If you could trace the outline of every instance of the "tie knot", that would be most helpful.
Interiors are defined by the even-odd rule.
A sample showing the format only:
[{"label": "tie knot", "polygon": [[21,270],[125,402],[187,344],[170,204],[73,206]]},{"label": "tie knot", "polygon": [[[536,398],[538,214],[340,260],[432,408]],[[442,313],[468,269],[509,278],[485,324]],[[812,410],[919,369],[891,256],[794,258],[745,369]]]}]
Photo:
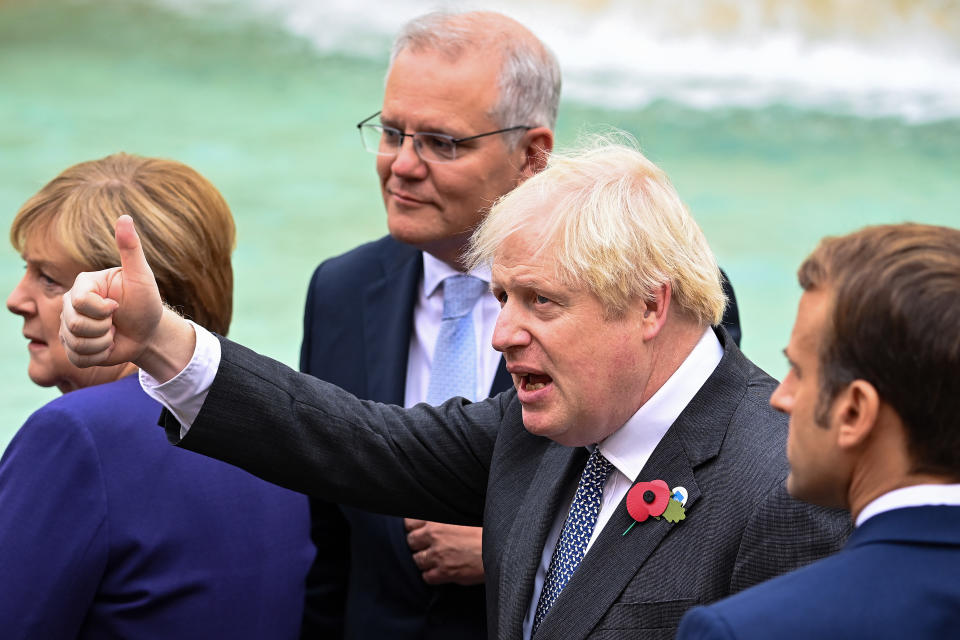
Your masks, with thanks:
[{"label": "tie knot", "polygon": [[487,283],[477,278],[466,275],[456,275],[446,278],[443,282],[443,319],[457,318],[464,316],[469,313],[479,298],[488,288]]},{"label": "tie knot", "polygon": [[601,454],[599,446],[595,446],[586,463],[583,474],[586,477],[594,478],[598,480],[602,487],[613,465]]}]

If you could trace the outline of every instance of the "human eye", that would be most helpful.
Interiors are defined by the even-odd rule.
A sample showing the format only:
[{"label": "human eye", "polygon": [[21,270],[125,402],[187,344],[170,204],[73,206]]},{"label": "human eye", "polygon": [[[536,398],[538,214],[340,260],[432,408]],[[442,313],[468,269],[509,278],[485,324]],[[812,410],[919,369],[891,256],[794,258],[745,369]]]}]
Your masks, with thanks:
[{"label": "human eye", "polygon": [[492,293],[502,308],[506,304],[507,300],[507,294],[504,290],[498,289],[493,289]]},{"label": "human eye", "polygon": [[374,128],[380,129],[382,142],[389,145],[397,145],[401,135],[401,132],[397,129],[390,127],[379,125],[374,125]]},{"label": "human eye", "polygon": [[51,296],[62,294],[66,289],[58,279],[40,267],[27,265],[26,269],[28,273],[32,272],[35,280],[39,285],[44,293]]},{"label": "human eye", "polygon": [[452,160],[455,156],[456,145],[450,137],[440,134],[420,134],[420,141],[423,146],[433,154],[439,158],[447,160]]},{"label": "human eye", "polygon": [[535,299],[535,304],[540,305],[544,305],[553,301],[540,294],[535,294],[534,301]]}]

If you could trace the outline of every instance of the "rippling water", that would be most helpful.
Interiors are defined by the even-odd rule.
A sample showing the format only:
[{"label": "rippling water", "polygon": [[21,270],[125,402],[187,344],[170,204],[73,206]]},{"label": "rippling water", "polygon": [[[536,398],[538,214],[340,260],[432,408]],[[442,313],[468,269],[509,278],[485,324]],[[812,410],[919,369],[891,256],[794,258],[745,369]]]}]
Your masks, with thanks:
[{"label": "rippling water", "polygon": [[[611,125],[634,133],[649,156],[668,170],[732,279],[740,300],[746,353],[775,376],[785,371],[779,351],[786,342],[799,293],[792,274],[821,235],[845,232],[869,223],[912,220],[960,226],[960,10],[953,2],[866,1],[720,1],[672,2],[545,2],[483,3],[528,23],[557,53],[566,75],[557,142],[570,146],[580,133]],[[0,1],[0,222],[6,230],[18,206],[67,165],[118,151],[172,157],[194,166],[221,188],[237,219],[236,306],[231,337],[289,364],[296,365],[303,299],[309,273],[319,260],[386,232],[371,157],[361,151],[353,124],[379,107],[389,39],[403,21],[435,5],[411,0],[389,3],[292,0]],[[0,448],[31,411],[57,393],[34,387],[26,377],[27,352],[20,319],[5,313],[0,328],[0,366],[5,382],[0,398]],[[0,286],[8,293],[22,273],[22,263],[10,247],[0,253]]]}]

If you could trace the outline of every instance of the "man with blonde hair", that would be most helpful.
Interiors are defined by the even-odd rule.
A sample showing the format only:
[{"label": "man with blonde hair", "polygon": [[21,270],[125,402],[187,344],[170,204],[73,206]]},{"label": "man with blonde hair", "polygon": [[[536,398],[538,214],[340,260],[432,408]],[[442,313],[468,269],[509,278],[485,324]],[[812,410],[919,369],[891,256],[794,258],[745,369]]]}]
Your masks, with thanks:
[{"label": "man with blonde hair", "polygon": [[162,419],[173,442],[238,465],[277,484],[372,510],[482,527],[490,638],[665,637],[690,605],[712,601],[810,561],[839,547],[846,524],[835,514],[794,501],[784,492],[786,421],[765,402],[775,382],[746,359],[717,322],[724,306],[719,271],[704,237],[663,173],[634,149],[606,143],[576,156],[552,158],[547,168],[499,201],[477,231],[469,263],[491,263],[491,287],[502,308],[491,339],[513,377],[514,389],[478,403],[455,397],[439,406],[420,404],[408,409],[365,401],[196,328],[161,306],[130,220],[118,223],[117,240],[125,259],[122,274],[82,274],[65,300],[61,335],[77,365],[133,360],[146,372],[142,383],[171,409]]}]

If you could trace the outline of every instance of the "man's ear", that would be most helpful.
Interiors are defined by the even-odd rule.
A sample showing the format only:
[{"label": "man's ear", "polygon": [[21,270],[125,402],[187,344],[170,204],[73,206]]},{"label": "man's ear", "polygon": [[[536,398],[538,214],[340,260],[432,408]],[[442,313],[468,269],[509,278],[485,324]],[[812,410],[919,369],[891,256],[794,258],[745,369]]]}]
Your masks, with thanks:
[{"label": "man's ear", "polygon": [[527,131],[519,144],[524,151],[523,164],[521,171],[522,179],[526,180],[545,168],[554,142],[553,133],[548,127],[536,127]]},{"label": "man's ear", "polygon": [[871,436],[877,423],[880,404],[879,395],[873,385],[863,379],[857,379],[852,382],[834,398],[833,417],[838,423],[837,443],[841,449],[849,450],[860,447]]},{"label": "man's ear", "polygon": [[661,285],[653,291],[652,299],[645,302],[646,307],[641,320],[641,330],[644,341],[648,341],[656,337],[665,324],[672,295],[671,285],[666,283]]}]

